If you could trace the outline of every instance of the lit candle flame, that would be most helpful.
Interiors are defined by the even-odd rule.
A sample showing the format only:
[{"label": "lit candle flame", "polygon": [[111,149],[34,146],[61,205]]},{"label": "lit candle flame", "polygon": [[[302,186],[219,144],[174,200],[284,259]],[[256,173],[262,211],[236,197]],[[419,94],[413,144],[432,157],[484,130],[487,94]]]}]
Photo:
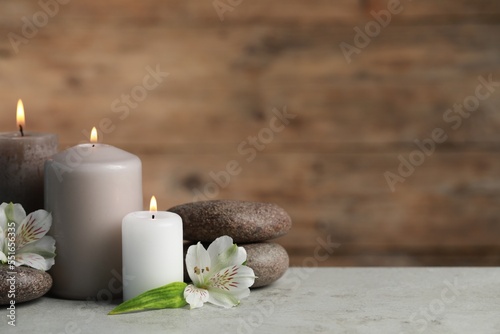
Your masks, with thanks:
[{"label": "lit candle flame", "polygon": [[18,126],[22,136],[24,136],[24,132],[23,129],[25,125],[25,120],[24,107],[21,99],[19,99],[17,105],[17,111],[16,116],[17,126]]},{"label": "lit candle flame", "polygon": [[95,127],[93,127],[91,132],[90,139],[91,143],[96,143],[98,142],[98,138],[97,131]]},{"label": "lit candle flame", "polygon": [[157,201],[155,197],[156,196],[152,196],[151,198],[150,205],[150,211],[152,212],[156,212],[157,210]]}]

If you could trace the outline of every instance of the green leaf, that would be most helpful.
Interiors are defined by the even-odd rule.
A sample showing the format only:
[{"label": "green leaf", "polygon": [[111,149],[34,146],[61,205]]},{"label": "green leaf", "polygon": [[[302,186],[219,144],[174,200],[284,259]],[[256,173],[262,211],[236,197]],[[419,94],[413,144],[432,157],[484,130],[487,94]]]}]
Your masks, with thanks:
[{"label": "green leaf", "polygon": [[145,310],[171,308],[179,308],[185,306],[187,303],[184,298],[184,290],[187,284],[182,282],[175,282],[164,286],[147,291],[119,305],[107,314],[109,315],[113,315]]}]

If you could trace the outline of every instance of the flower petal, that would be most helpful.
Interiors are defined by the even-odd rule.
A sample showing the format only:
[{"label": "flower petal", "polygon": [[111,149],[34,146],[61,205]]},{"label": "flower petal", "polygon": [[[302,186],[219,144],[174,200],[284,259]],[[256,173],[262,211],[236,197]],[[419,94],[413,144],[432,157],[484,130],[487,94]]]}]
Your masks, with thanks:
[{"label": "flower petal", "polygon": [[0,263],[4,263],[3,264],[7,262],[8,259],[7,258],[6,254],[1,251],[0,252]]},{"label": "flower petal", "polygon": [[189,247],[186,256],[186,268],[189,276],[193,283],[198,287],[204,287],[208,278],[212,275],[211,267],[211,263],[209,255],[207,251],[199,241],[197,244]]},{"label": "flower petal", "polygon": [[26,253],[34,253],[42,256],[45,258],[51,258],[55,257],[55,249],[56,251],[55,243],[55,239],[50,236],[45,236],[40,239],[36,241],[26,245],[20,249],[17,250],[17,254]]},{"label": "flower petal", "polygon": [[226,235],[218,238],[213,241],[209,246],[207,250],[210,255],[211,261],[215,262],[219,255],[233,245],[233,239]]},{"label": "flower petal", "polygon": [[26,217],[26,213],[24,209],[21,204],[16,203],[18,204],[9,203],[5,208],[5,214],[8,221],[13,221],[17,224],[16,225],[23,221]]},{"label": "flower petal", "polygon": [[234,265],[234,266],[225,268],[214,275],[209,279],[209,286],[212,288],[220,289],[225,291],[240,290],[244,288],[247,288],[254,284],[255,278],[254,270],[247,266],[241,265]]},{"label": "flower petal", "polygon": [[249,287],[255,282],[255,276],[252,269],[243,265],[233,265],[235,266],[225,268],[214,275],[209,280],[209,302],[226,308],[238,305],[240,301],[240,299],[248,296],[250,292]]},{"label": "flower petal", "polygon": [[186,301],[190,306],[190,309],[202,307],[204,303],[208,301],[209,297],[209,293],[207,290],[199,288],[191,284],[185,288],[184,293],[184,297]]},{"label": "flower petal", "polygon": [[240,302],[238,298],[229,292],[218,289],[210,289],[209,291],[209,295],[208,302],[225,308],[230,308],[238,305]]},{"label": "flower petal", "polygon": [[15,266],[25,265],[36,269],[45,271],[49,269],[54,263],[54,258],[43,258],[41,255],[32,253],[22,253],[16,255],[15,262]]},{"label": "flower petal", "polygon": [[52,222],[52,218],[51,214],[44,210],[37,210],[37,211],[30,213],[18,226],[16,234],[16,248],[19,249],[26,245],[35,241],[42,238],[49,230],[51,226]]},{"label": "flower petal", "polygon": [[229,267],[235,265],[239,265],[243,264],[246,260],[247,256],[246,250],[242,247],[237,247],[237,245],[233,243],[233,239],[228,236],[223,236],[218,238],[213,242],[209,245],[208,250],[210,257],[213,271],[218,272],[224,268]]},{"label": "flower petal", "polygon": [[[5,255],[4,251],[5,252],[7,252],[6,245],[8,242],[7,243],[7,238],[6,234],[1,226],[0,227],[0,252]],[[1,259],[1,254],[0,257]],[[4,248],[5,247],[5,250]]]},{"label": "flower petal", "polygon": [[5,213],[5,208],[7,207],[8,203],[5,203],[5,202],[0,205],[0,228],[4,231],[6,230],[7,226],[7,217]]}]

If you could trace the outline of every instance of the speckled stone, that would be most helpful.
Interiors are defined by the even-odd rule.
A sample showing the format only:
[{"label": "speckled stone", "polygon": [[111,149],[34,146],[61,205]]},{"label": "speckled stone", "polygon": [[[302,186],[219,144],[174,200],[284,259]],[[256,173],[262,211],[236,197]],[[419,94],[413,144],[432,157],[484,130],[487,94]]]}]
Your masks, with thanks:
[{"label": "speckled stone", "polygon": [[[246,265],[253,269],[255,274],[257,277],[252,288],[262,287],[270,284],[274,282],[284,275],[289,266],[289,257],[287,252],[281,245],[274,243],[255,243],[251,244],[242,244],[237,246],[244,247],[247,252],[247,261]],[[187,273],[187,269],[184,265],[184,281],[189,283],[190,279]],[[187,250],[193,243],[184,243],[184,257],[186,256]],[[208,244],[204,244],[205,248],[208,248]]]},{"label": "speckled stone", "polygon": [[289,257],[287,252],[281,245],[274,243],[255,243],[253,244],[245,244],[241,245],[247,252],[247,261],[246,265],[253,269],[257,278],[252,288],[262,287],[271,284],[283,276],[289,266]]},{"label": "speckled stone", "polygon": [[220,236],[227,235],[233,238],[235,243],[248,243],[264,241],[282,236],[288,232],[292,224],[291,219],[284,209],[272,203],[264,203],[228,200],[213,200],[209,201],[193,202],[173,207],[167,211],[178,213],[182,218],[183,224],[184,239],[194,241],[211,242]]},{"label": "speckled stone", "polygon": [[[11,299],[15,300],[16,304],[36,299],[44,295],[52,286],[52,279],[50,275],[43,271],[23,266],[14,268],[14,270],[10,270],[7,265],[0,265],[0,305],[9,304]],[[15,277],[15,298],[10,298],[9,295],[11,284],[10,278]],[[12,274],[13,271],[17,274]]]}]

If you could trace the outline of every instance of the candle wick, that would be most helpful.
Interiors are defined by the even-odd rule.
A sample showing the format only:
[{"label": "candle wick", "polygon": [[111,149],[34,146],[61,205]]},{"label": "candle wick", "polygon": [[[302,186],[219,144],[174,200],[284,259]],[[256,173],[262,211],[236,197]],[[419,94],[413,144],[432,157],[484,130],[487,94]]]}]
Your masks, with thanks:
[{"label": "candle wick", "polygon": [[95,144],[92,144],[92,147],[95,147]]},{"label": "candle wick", "polygon": [[155,215],[152,215],[152,219],[155,219]]},{"label": "candle wick", "polygon": [[19,129],[22,137],[23,135],[24,137],[24,133],[22,125],[19,125]]}]

